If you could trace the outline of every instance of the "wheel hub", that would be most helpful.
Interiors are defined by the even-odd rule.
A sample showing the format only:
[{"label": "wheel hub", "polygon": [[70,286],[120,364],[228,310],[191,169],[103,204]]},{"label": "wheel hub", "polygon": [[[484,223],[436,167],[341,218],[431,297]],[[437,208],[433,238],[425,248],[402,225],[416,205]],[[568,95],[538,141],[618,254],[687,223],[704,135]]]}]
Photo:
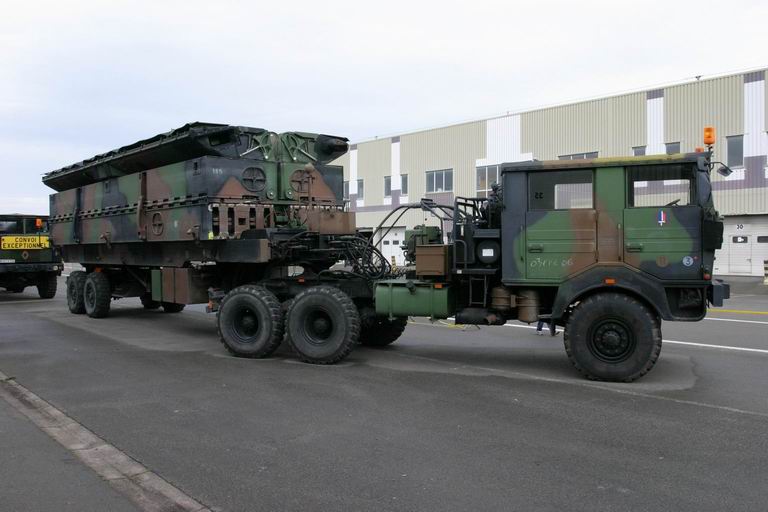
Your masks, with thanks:
[{"label": "wheel hub", "polygon": [[259,326],[258,320],[253,311],[248,308],[243,308],[237,317],[235,323],[235,328],[238,334],[244,339],[251,338],[258,332]]},{"label": "wheel hub", "polygon": [[305,324],[305,328],[309,341],[315,344],[323,344],[332,334],[334,329],[333,322],[329,315],[325,311],[319,310],[309,315]]},{"label": "wheel hub", "polygon": [[632,332],[624,322],[616,320],[609,320],[601,323],[592,331],[590,338],[590,348],[593,354],[599,359],[605,362],[616,363],[627,359],[631,354],[634,348],[635,341]]}]

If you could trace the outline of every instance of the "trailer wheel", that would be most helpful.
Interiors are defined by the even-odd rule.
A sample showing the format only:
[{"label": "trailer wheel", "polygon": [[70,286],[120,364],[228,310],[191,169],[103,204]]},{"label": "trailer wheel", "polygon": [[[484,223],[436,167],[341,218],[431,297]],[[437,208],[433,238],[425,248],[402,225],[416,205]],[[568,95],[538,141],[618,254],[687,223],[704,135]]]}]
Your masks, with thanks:
[{"label": "trailer wheel", "polygon": [[578,305],[571,314],[564,333],[564,344],[568,356],[575,368],[589,379],[595,380],[631,382],[644,375],[653,368],[660,354],[662,342],[660,320],[647,306],[631,296],[619,293],[610,292],[592,295]]},{"label": "trailer wheel", "polygon": [[57,274],[53,273],[46,273],[38,280],[37,285],[38,294],[40,298],[45,299],[49,299],[53,298],[56,294],[57,288]]},{"label": "trailer wheel", "polygon": [[111,287],[107,275],[101,272],[93,272],[88,274],[85,280],[83,295],[83,300],[85,308],[85,313],[92,318],[103,318],[109,315],[111,299]]},{"label": "trailer wheel", "polygon": [[374,347],[381,347],[390,345],[398,339],[403,333],[407,325],[407,318],[396,318],[392,320],[382,317],[376,317],[373,322],[367,325],[362,329],[359,337],[359,341],[362,345]]},{"label": "trailer wheel", "polygon": [[140,300],[142,305],[144,309],[153,310],[160,308],[162,302],[153,300],[151,293],[145,293],[140,296]]},{"label": "trailer wheel", "polygon": [[315,364],[332,364],[342,360],[349,354],[357,343],[360,331],[360,320],[357,308],[349,296],[337,288],[329,286],[316,286],[301,292],[290,304],[286,320],[287,339],[292,348],[302,361]]},{"label": "trailer wheel", "polygon": [[272,354],[280,345],[283,335],[283,316],[280,303],[272,292],[263,287],[251,285],[244,285],[231,290],[223,299],[217,314],[218,328],[220,339],[230,353],[236,356],[254,358],[263,358]]},{"label": "trailer wheel", "polygon": [[67,304],[70,312],[74,314],[81,314],[85,313],[84,296],[84,287],[87,274],[83,271],[73,271],[68,277],[66,281],[67,299]]},{"label": "trailer wheel", "polygon": [[162,302],[163,311],[166,313],[177,313],[181,312],[185,308],[185,304],[174,303],[170,302]]}]

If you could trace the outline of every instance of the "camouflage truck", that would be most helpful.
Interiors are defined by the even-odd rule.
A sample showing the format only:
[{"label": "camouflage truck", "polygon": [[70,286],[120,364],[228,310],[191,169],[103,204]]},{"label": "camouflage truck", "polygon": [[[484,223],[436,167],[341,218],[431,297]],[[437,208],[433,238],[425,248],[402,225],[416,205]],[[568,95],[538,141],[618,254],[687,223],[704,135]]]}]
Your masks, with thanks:
[{"label": "camouflage truck", "polygon": [[[342,199],[342,168],[328,164],[348,149],[345,138],[299,132],[275,133],[255,128],[195,123],[45,175],[44,182],[60,192],[51,196],[51,236],[66,260],[81,263],[86,270],[71,273],[66,286],[69,310],[96,318],[107,316],[112,298],[139,297],[146,308],[177,312],[186,304],[207,303],[207,311],[216,311],[220,340],[237,356],[266,357],[285,339],[303,362],[330,364],[345,358],[357,343],[385,347],[402,335],[408,317],[451,318],[460,324],[501,325],[511,320],[564,326],[566,352],[576,368],[591,379],[631,381],[650,371],[661,353],[661,320],[697,321],[705,316],[708,304],[719,305],[728,297],[728,285],[711,278],[714,252],[722,243],[722,221],[713,205],[710,181],[711,153],[617,159],[517,163],[502,166],[501,181],[487,198],[458,198],[449,206],[428,201],[396,207],[373,233],[363,236],[356,232],[354,216]],[[375,245],[409,208],[422,208],[438,218],[440,226],[418,226],[406,246],[415,265],[396,276]]]},{"label": "camouflage truck", "polygon": [[63,267],[59,253],[49,242],[47,216],[39,216],[15,214],[11,215],[0,215],[0,286],[13,293],[22,293],[27,286],[36,286],[40,297],[46,299],[54,298],[57,290],[57,278],[61,273]]},{"label": "camouflage truck", "polygon": [[[376,321],[373,311],[373,279],[387,276],[390,268],[382,254],[356,233],[354,215],[345,209],[342,168],[327,163],[348,151],[346,138],[300,132],[276,133],[257,128],[206,123],[193,123],[44,175],[43,182],[58,192],[50,196],[51,237],[66,261],[81,263],[85,270],[72,272],[67,281],[67,301],[70,312],[97,318],[108,316],[112,299],[139,297],[144,307],[176,314],[188,304],[207,303],[208,310],[217,312],[220,339],[232,354],[247,357],[266,357],[278,347],[286,331],[290,344],[303,361],[329,364],[344,358],[358,341],[366,341]],[[331,270],[341,260],[349,262],[346,270]]]},{"label": "camouflage truck", "polygon": [[729,285],[712,278],[714,253],[722,244],[723,222],[714,207],[711,190],[711,152],[612,159],[539,161],[501,165],[501,181],[487,198],[456,198],[452,213],[452,242],[415,245],[415,269],[404,279],[384,279],[376,283],[375,307],[378,314],[385,317],[424,316],[435,318],[455,317],[456,324],[502,325],[514,319],[529,323],[544,320],[553,332],[557,325],[564,326],[564,347],[574,367],[591,380],[632,381],[650,371],[659,356],[662,344],[661,321],[700,321],[706,314],[708,305],[721,306],[729,294]]}]

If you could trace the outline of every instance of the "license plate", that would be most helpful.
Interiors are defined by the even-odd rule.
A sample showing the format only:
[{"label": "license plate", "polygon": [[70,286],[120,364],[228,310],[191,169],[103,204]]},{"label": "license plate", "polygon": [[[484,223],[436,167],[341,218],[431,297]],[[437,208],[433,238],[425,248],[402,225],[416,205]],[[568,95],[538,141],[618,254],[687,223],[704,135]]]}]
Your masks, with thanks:
[{"label": "license plate", "polygon": [[27,250],[48,249],[50,245],[48,236],[3,236],[0,241],[0,249],[5,250]]}]

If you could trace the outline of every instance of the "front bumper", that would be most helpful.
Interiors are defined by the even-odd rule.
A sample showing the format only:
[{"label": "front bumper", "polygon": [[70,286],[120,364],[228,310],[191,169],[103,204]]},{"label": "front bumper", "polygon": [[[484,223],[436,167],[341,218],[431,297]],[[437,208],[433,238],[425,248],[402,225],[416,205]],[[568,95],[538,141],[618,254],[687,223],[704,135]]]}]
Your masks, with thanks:
[{"label": "front bumper", "polygon": [[723,301],[730,298],[730,285],[719,279],[714,279],[707,290],[707,297],[709,302],[712,306],[719,307],[723,307]]},{"label": "front bumper", "polygon": [[59,276],[63,269],[63,263],[54,263],[48,262],[46,263],[4,263],[0,264],[0,274],[7,273],[28,273],[51,272],[56,272]]}]

